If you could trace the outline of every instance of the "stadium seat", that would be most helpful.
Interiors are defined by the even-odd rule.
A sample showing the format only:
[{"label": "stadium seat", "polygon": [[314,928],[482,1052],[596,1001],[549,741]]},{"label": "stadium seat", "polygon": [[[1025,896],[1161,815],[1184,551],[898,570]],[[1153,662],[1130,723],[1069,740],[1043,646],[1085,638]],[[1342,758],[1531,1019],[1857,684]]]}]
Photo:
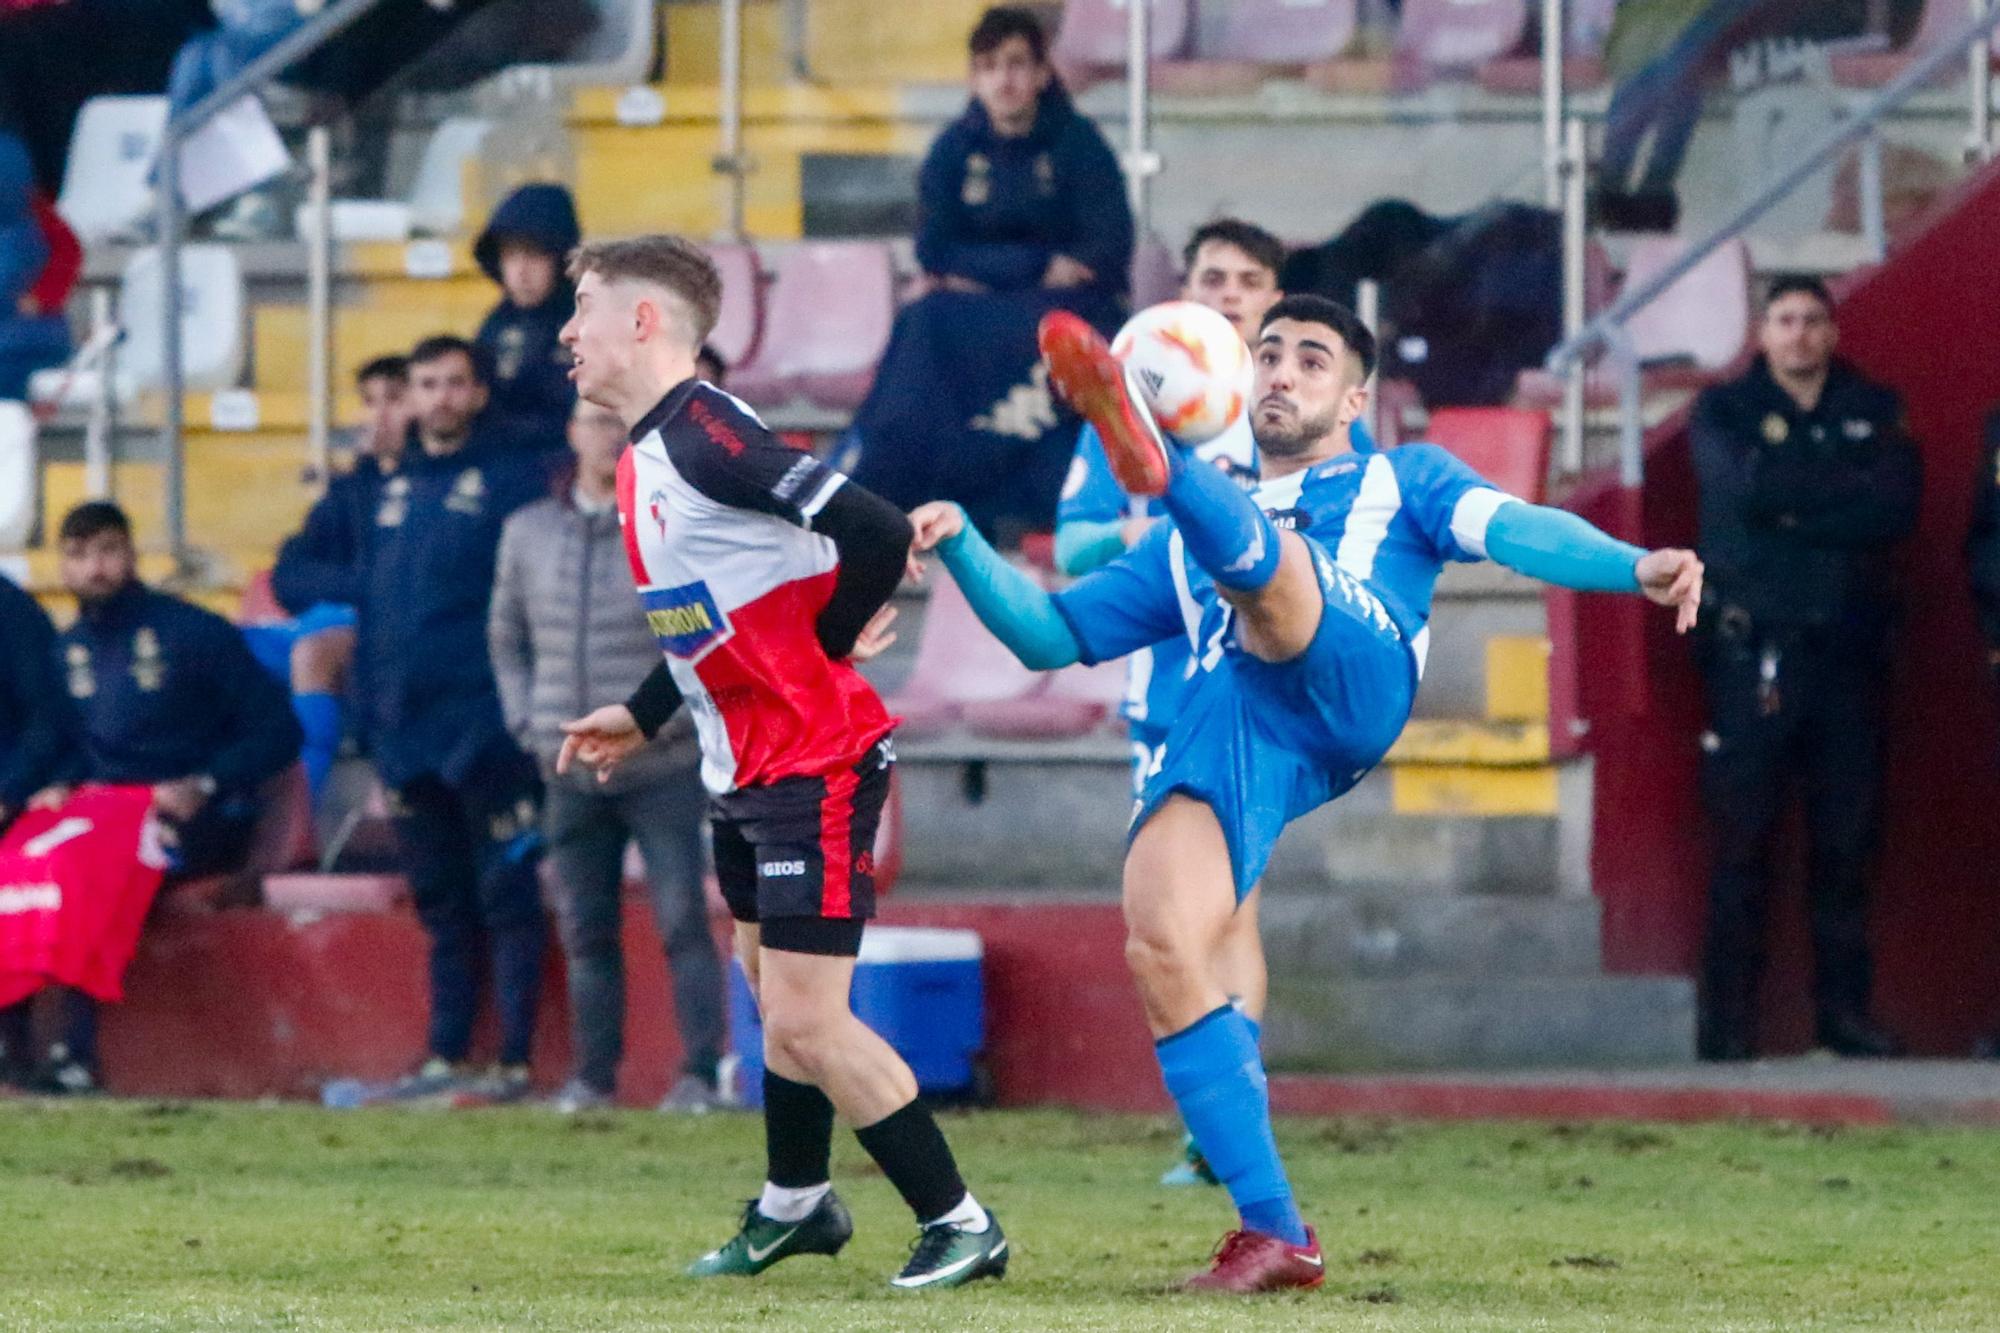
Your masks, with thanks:
[{"label": "stadium seat", "polygon": [[1252,92],[1271,74],[1336,59],[1347,50],[1357,27],[1356,0],[1236,0],[1223,5],[1212,2],[1197,7],[1189,59],[1162,64],[1154,74],[1157,89],[1168,94],[1217,95]]},{"label": "stadium seat", "polygon": [[886,244],[868,241],[805,242],[788,249],[778,261],[765,322],[768,332],[740,376],[732,374],[731,386],[753,402],[776,405],[800,397],[828,410],[851,411],[864,399],[894,321],[895,281],[891,250]]},{"label": "stadium seat", "polygon": [[[236,386],[242,373],[245,353],[245,295],[242,275],[233,249],[219,244],[186,245],[180,250],[182,289],[182,365],[187,389],[209,390]],[[161,337],[163,294],[160,251],[155,247],[135,252],[123,270],[116,319],[125,336],[117,357],[115,380],[120,399],[163,385],[165,352]]]},{"label": "stadium seat", "polygon": [[1535,503],[1542,503],[1550,454],[1552,430],[1549,415],[1543,411],[1503,407],[1441,408],[1431,414],[1425,438],[1444,448],[1507,493]]},{"label": "stadium seat", "polygon": [[[1628,327],[1642,364],[1687,359],[1708,372],[1728,367],[1741,351],[1749,333],[1751,260],[1747,244],[1739,237],[1718,248],[1629,321]],[[1649,279],[1685,254],[1686,241],[1670,237],[1646,237],[1636,241],[1628,256],[1625,279],[1627,289]]]},{"label": "stadium seat", "polygon": [[291,915],[384,912],[399,909],[409,902],[408,884],[401,875],[296,873],[269,875],[264,880],[263,902],[267,910]]},{"label": "stadium seat", "polygon": [[170,911],[182,913],[251,905],[262,901],[262,883],[267,876],[311,865],[316,855],[312,823],[311,798],[303,764],[297,761],[267,782],[259,793],[264,806],[251,832],[242,868],[234,872],[198,878],[177,885],[163,902]]},{"label": "stadium seat", "polygon": [[[1836,55],[1830,61],[1833,80],[1837,85],[1851,87],[1875,87],[1890,81],[1902,73],[1913,60],[1936,48],[1971,17],[1970,0],[1924,0],[1922,14],[1917,28],[1907,43],[1898,50]],[[1937,77],[1937,82],[1948,82],[1963,76],[1966,64],[1962,58],[1957,61],[1947,61]]]},{"label": "stadium seat", "polygon": [[[1127,0],[1069,0],[1063,7],[1062,23],[1051,54],[1052,63],[1069,79],[1086,84],[1092,71],[1108,71],[1127,64]],[[1150,0],[1149,55],[1155,61],[1170,59],[1182,53],[1188,40],[1192,7],[1189,0]]]},{"label": "stadium seat", "polygon": [[915,660],[908,682],[886,702],[892,712],[904,718],[901,734],[908,736],[935,734],[951,727],[967,704],[1019,698],[1039,687],[1039,677],[1017,661],[982,625],[953,579],[934,570]]},{"label": "stadium seat", "polygon": [[1126,671],[1122,660],[1090,666],[1074,665],[1042,677],[1043,686],[1019,698],[965,703],[960,714],[969,731],[993,739],[1046,740],[1068,739],[1087,735],[1115,715],[1124,693]]},{"label": "stadium seat", "polygon": [[132,227],[153,205],[149,176],[169,114],[165,96],[105,96],[91,98],[80,110],[71,139],[57,210],[86,245],[107,240]]},{"label": "stadium seat", "polygon": [[761,330],[764,295],[761,268],[755,248],[747,244],[718,243],[708,246],[708,254],[716,265],[721,279],[722,297],[718,321],[708,340],[729,368],[747,364],[755,352]]},{"label": "stadium seat", "polygon": [[1178,256],[1156,235],[1150,233],[1140,239],[1135,249],[1130,275],[1132,308],[1136,311],[1177,297],[1182,286]]},{"label": "stadium seat", "polygon": [[1431,74],[1441,71],[1468,72],[1515,50],[1525,33],[1528,14],[1526,0],[1404,0],[1396,40],[1395,53],[1399,82],[1407,85],[1424,83]]},{"label": "stadium seat", "polygon": [[451,117],[441,122],[425,144],[416,169],[408,199],[411,227],[417,232],[449,237],[459,232],[465,223],[464,167],[469,162],[477,159],[493,123],[483,118]]},{"label": "stadium seat", "polygon": [[[1567,6],[1564,78],[1566,90],[1579,91],[1601,86],[1607,77],[1603,57],[1615,9],[1615,0],[1571,0]],[[1480,85],[1490,92],[1529,95],[1540,94],[1542,69],[1539,54],[1502,54],[1480,67],[1478,78]],[[1531,31],[1538,31],[1540,21],[1531,14]]]},{"label": "stadium seat", "polygon": [[0,400],[0,551],[25,548],[35,522],[37,461],[35,421],[28,408],[20,402]]}]

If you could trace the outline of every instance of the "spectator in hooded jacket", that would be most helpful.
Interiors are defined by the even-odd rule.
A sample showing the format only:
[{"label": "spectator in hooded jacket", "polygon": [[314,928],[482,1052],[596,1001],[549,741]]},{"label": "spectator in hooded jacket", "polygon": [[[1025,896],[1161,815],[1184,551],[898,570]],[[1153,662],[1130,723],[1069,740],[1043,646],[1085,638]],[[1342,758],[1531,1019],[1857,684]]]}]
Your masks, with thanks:
[{"label": "spectator in hooded jacket", "polygon": [[1078,421],[1050,392],[1035,339],[1036,325],[1050,309],[1072,310],[1110,335],[1122,319],[1135,231],[1117,158],[1097,127],[1077,111],[1048,63],[1046,35],[1031,11],[1002,5],[986,11],[968,39],[970,100],[966,110],[933,144],[920,170],[917,258],[925,273],[915,301],[900,313],[873,385],[838,459],[858,484],[904,507],[940,497],[959,501],[982,529],[1005,540],[1025,530],[1052,528],[1058,492],[1074,446]]},{"label": "spectator in hooded jacket", "polygon": [[69,331],[59,306],[53,310],[43,308],[43,280],[51,260],[51,246],[35,206],[32,171],[27,150],[18,136],[0,129],[0,400],[25,398],[28,379],[35,370],[60,364],[70,352]]},{"label": "spectator in hooded jacket", "polygon": [[509,729],[539,762],[548,791],[544,829],[554,876],[556,914],[567,962],[577,1069],[557,1100],[559,1110],[578,1111],[610,1104],[621,1057],[625,1002],[621,932],[623,866],[627,845],[636,840],[643,856],[651,906],[666,952],[684,1055],[680,1073],[661,1110],[699,1113],[720,1104],[716,1073],[724,1036],[725,996],[721,963],[709,925],[703,882],[704,793],[691,720],[667,729],[602,783],[590,772],[554,773],[564,721],[629,697],[659,660],[659,646],[632,588],[617,510],[616,478],[627,432],[617,415],[580,399],[568,433],[576,461],[573,484],[511,516],[502,534],[489,628],[489,648]]},{"label": "spectator in hooded jacket", "polygon": [[563,271],[565,259],[581,238],[573,200],[566,189],[556,184],[529,184],[514,191],[499,205],[473,247],[475,258],[486,275],[502,287],[502,300],[483,322],[474,341],[486,351],[491,367],[490,415],[529,448],[539,451],[561,450],[576,395],[567,375],[571,359],[556,337],[574,310],[574,291]]}]

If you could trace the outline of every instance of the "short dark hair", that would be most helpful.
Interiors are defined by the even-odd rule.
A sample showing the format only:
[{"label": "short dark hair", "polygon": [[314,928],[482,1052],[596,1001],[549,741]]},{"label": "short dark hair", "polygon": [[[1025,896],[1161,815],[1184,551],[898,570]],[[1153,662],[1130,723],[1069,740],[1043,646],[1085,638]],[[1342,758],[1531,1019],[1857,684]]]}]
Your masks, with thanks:
[{"label": "short dark hair", "polygon": [[1201,247],[1210,242],[1224,243],[1239,249],[1261,266],[1269,270],[1276,281],[1287,256],[1286,246],[1275,235],[1256,225],[1236,218],[1222,218],[1205,223],[1193,233],[1183,251],[1182,266],[1184,274],[1192,271]]},{"label": "short dark hair", "polygon": [[491,369],[484,349],[463,337],[451,334],[440,334],[425,338],[415,345],[407,356],[406,370],[429,364],[452,355],[463,355],[469,362],[476,382],[482,385],[489,385],[491,381]]},{"label": "short dark hair", "polygon": [[718,319],[722,297],[721,277],[704,247],[678,235],[658,234],[581,244],[569,254],[566,273],[572,283],[580,283],[585,274],[596,272],[605,283],[628,279],[650,282],[672,292],[689,310],[693,323],[690,341],[698,348],[713,330]]},{"label": "short dark hair", "polygon": [[711,343],[703,343],[697,352],[696,361],[698,368],[705,363],[713,366],[716,372],[709,381],[719,387],[726,377],[729,369],[729,363]]},{"label": "short dark hair", "polygon": [[59,544],[87,540],[107,532],[117,533],[129,541],[132,537],[132,527],[128,516],[120,506],[111,501],[93,500],[78,504],[67,513],[61,522],[58,535]]},{"label": "short dark hair", "polygon": [[1276,320],[1285,319],[1323,324],[1333,329],[1349,352],[1361,361],[1363,382],[1376,368],[1377,350],[1375,337],[1350,308],[1325,296],[1301,292],[1281,298],[1264,316],[1259,329],[1266,328]]},{"label": "short dark hair", "polygon": [[407,381],[409,361],[405,356],[392,354],[373,358],[360,367],[355,376],[355,383],[359,385],[373,379],[386,378],[402,383]]},{"label": "short dark hair", "polygon": [[1783,297],[1793,294],[1805,294],[1815,298],[1829,314],[1834,310],[1835,304],[1831,293],[1822,279],[1815,275],[1804,273],[1780,273],[1772,277],[1769,281],[1764,304],[1766,310]]},{"label": "short dark hair", "polygon": [[1047,61],[1047,35],[1039,19],[1033,11],[1022,7],[1002,5],[988,8],[971,31],[968,41],[969,54],[975,57],[992,52],[1009,39],[1019,37],[1025,40],[1036,62],[1040,64]]}]

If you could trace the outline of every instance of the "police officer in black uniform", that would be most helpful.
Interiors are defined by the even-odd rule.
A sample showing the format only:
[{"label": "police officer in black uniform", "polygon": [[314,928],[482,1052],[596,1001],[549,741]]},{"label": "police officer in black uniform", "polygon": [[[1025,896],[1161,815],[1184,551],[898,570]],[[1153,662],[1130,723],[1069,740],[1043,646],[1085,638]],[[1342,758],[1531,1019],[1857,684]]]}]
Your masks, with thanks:
[{"label": "police officer in black uniform", "polygon": [[[302,737],[284,685],[255,660],[239,628],[206,609],[148,587],[136,577],[136,558],[129,519],[115,503],[97,501],[80,504],[65,517],[59,530],[59,563],[64,586],[78,600],[79,617],[56,641],[57,663],[81,727],[81,778],[101,783],[149,785],[172,875],[207,875],[239,868],[263,805],[262,788],[298,759]],[[69,992],[64,1038],[54,1047],[38,1084],[51,1092],[85,1092],[95,1083],[95,1005],[78,992]]]},{"label": "police officer in black uniform", "polygon": [[[546,928],[538,891],[540,787],[537,769],[506,730],[485,640],[502,523],[517,509],[549,492],[544,465],[485,415],[488,375],[481,350],[463,339],[441,335],[419,344],[408,357],[413,422],[402,465],[381,484],[358,585],[359,622],[355,690],[369,751],[387,790],[417,913],[431,940],[429,1059],[396,1089],[406,1099],[465,1095],[505,1102],[525,1095]],[[484,1073],[466,1067],[476,1009],[481,943],[488,949],[501,1029],[500,1066]]]},{"label": "police officer in black uniform", "polygon": [[1742,1059],[1752,1054],[1776,833],[1793,792],[1802,796],[1809,843],[1808,894],[1818,1043],[1842,1055],[1896,1055],[1899,1045],[1869,1016],[1868,873],[1879,825],[1883,699],[1894,608],[1892,549],[1914,528],[1921,485],[1920,457],[1903,431],[1899,398],[1832,355],[1837,341],[1830,294],[1814,277],[1774,280],[1759,331],[1762,354],[1741,378],[1705,390],[1694,410],[1691,451],[1699,485],[1700,553],[1709,570],[1699,654],[1709,714],[1702,779],[1715,843],[1704,957],[1699,1051],[1707,1059]]}]

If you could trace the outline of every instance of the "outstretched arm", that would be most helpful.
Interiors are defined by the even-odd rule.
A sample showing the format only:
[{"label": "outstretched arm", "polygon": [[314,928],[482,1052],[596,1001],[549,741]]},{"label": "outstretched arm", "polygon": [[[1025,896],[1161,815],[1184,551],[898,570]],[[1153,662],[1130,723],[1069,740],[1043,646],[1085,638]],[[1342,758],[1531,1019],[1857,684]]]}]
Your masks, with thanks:
[{"label": "outstretched arm", "polygon": [[931,502],[911,513],[916,551],[935,549],[980,620],[1025,666],[1038,671],[1054,670],[1080,661],[1081,651],[1075,635],[1050,594],[993,550],[967,521],[961,508],[952,502]]},{"label": "outstretched arm", "polygon": [[1676,629],[1683,634],[1693,626],[1699,606],[1703,574],[1703,564],[1691,550],[1665,549],[1649,552],[1612,538],[1578,516],[1561,510],[1511,500],[1494,509],[1485,529],[1485,551],[1491,559],[1528,576],[1578,591],[1637,592],[1659,604],[1677,609]]}]

